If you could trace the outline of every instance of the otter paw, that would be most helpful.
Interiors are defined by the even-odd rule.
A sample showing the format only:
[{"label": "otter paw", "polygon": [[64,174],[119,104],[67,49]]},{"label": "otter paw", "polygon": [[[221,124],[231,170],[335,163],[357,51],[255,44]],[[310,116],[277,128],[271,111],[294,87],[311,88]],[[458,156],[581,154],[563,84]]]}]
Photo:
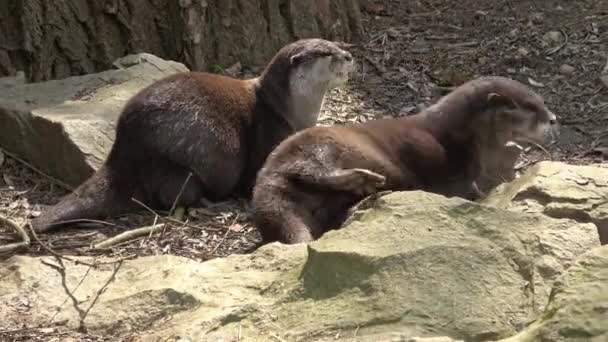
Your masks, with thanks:
[{"label": "otter paw", "polygon": [[377,192],[379,188],[385,185],[386,181],[386,177],[370,170],[364,169],[355,168],[350,170],[359,177],[354,178],[356,180],[352,185],[355,192],[361,195],[368,195]]}]

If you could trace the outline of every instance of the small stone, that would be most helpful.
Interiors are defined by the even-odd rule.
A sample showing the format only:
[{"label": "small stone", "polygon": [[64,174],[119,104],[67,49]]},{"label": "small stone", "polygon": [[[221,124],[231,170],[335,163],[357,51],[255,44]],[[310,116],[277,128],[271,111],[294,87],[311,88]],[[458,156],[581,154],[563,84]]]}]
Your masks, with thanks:
[{"label": "small stone", "polygon": [[573,66],[566,64],[564,64],[560,66],[560,73],[564,75],[571,75],[573,72],[574,74],[575,69]]},{"label": "small stone", "polygon": [[556,43],[562,41],[562,36],[561,32],[557,31],[551,31],[544,34],[542,40],[546,43]]},{"label": "small stone", "polygon": [[526,49],[522,47],[518,49],[518,53],[523,56],[527,56],[529,53],[530,52]]},{"label": "small stone", "polygon": [[537,24],[542,23],[543,19],[544,21],[544,17],[543,13],[534,13],[533,15],[532,13],[531,19],[534,24]]},{"label": "small stone", "polygon": [[394,28],[390,28],[386,30],[387,35],[391,38],[397,38],[402,35]]},{"label": "small stone", "polygon": [[515,74],[516,72],[517,71],[513,68],[508,68],[507,71],[507,73],[511,74]]},{"label": "small stone", "polygon": [[600,79],[606,88],[608,88],[608,74],[607,74],[600,76]]}]

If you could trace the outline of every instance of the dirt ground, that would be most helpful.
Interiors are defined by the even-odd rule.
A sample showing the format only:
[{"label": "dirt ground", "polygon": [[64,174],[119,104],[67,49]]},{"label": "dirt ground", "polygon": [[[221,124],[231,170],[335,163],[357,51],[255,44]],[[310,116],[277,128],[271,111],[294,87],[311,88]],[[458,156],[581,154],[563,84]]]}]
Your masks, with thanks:
[{"label": "dirt ground", "polygon": [[[557,1],[511,0],[484,1],[470,0],[370,1],[363,10],[365,38],[352,49],[358,63],[358,70],[346,86],[332,91],[325,104],[320,125],[338,124],[414,113],[433,102],[450,88],[479,75],[500,75],[512,77],[529,85],[545,97],[546,104],[557,114],[562,127],[558,141],[548,148],[552,156],[532,151],[524,157],[529,162],[550,158],[578,164],[603,162],[608,154],[608,0]],[[65,229],[52,234],[42,234],[29,247],[15,252],[27,255],[85,255],[129,258],[146,255],[171,254],[184,256],[201,261],[236,253],[247,253],[255,249],[260,241],[259,234],[249,221],[249,212],[245,203],[229,202],[187,212],[184,223],[169,220],[161,213],[142,212],[99,223],[96,227]],[[40,214],[45,205],[55,203],[66,191],[11,156],[0,154],[0,214],[18,222]],[[102,337],[75,335],[58,327],[27,330],[4,330],[0,323],[0,341],[63,340],[68,336],[84,341],[103,341]],[[156,222],[166,223],[159,233],[144,236],[104,249],[93,249],[92,244],[129,229],[152,225]],[[12,229],[0,223],[0,246],[20,241]]]}]

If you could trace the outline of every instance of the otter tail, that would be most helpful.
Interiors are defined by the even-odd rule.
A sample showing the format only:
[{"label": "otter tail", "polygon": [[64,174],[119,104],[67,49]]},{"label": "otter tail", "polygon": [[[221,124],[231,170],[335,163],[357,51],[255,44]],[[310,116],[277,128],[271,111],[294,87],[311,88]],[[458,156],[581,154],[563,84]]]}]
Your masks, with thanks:
[{"label": "otter tail", "polygon": [[42,215],[31,222],[33,229],[38,232],[42,232],[47,231],[70,221],[89,219],[100,219],[106,216],[116,215],[127,210],[134,205],[130,198],[133,194],[132,184],[125,184],[119,180],[124,179],[118,172],[112,170],[105,163],[101,168],[75,190],[63,198],[56,204],[50,207]]}]

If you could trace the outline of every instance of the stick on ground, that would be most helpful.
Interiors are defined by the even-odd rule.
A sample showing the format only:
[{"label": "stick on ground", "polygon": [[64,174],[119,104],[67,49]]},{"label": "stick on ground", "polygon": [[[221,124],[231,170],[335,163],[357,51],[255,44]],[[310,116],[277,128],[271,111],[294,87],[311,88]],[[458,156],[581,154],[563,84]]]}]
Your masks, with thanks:
[{"label": "stick on ground", "polygon": [[21,236],[21,242],[9,244],[8,245],[0,246],[0,253],[8,253],[21,248],[30,246],[31,241],[29,236],[23,228],[23,226],[19,225],[13,221],[6,217],[0,215],[0,223],[12,228],[14,230]]},{"label": "stick on ground", "polygon": [[138,237],[146,235],[150,235],[162,229],[166,225],[163,223],[154,225],[140,228],[127,231],[108,239],[96,244],[93,246],[95,249],[99,249],[108,248],[117,244],[134,239]]}]

